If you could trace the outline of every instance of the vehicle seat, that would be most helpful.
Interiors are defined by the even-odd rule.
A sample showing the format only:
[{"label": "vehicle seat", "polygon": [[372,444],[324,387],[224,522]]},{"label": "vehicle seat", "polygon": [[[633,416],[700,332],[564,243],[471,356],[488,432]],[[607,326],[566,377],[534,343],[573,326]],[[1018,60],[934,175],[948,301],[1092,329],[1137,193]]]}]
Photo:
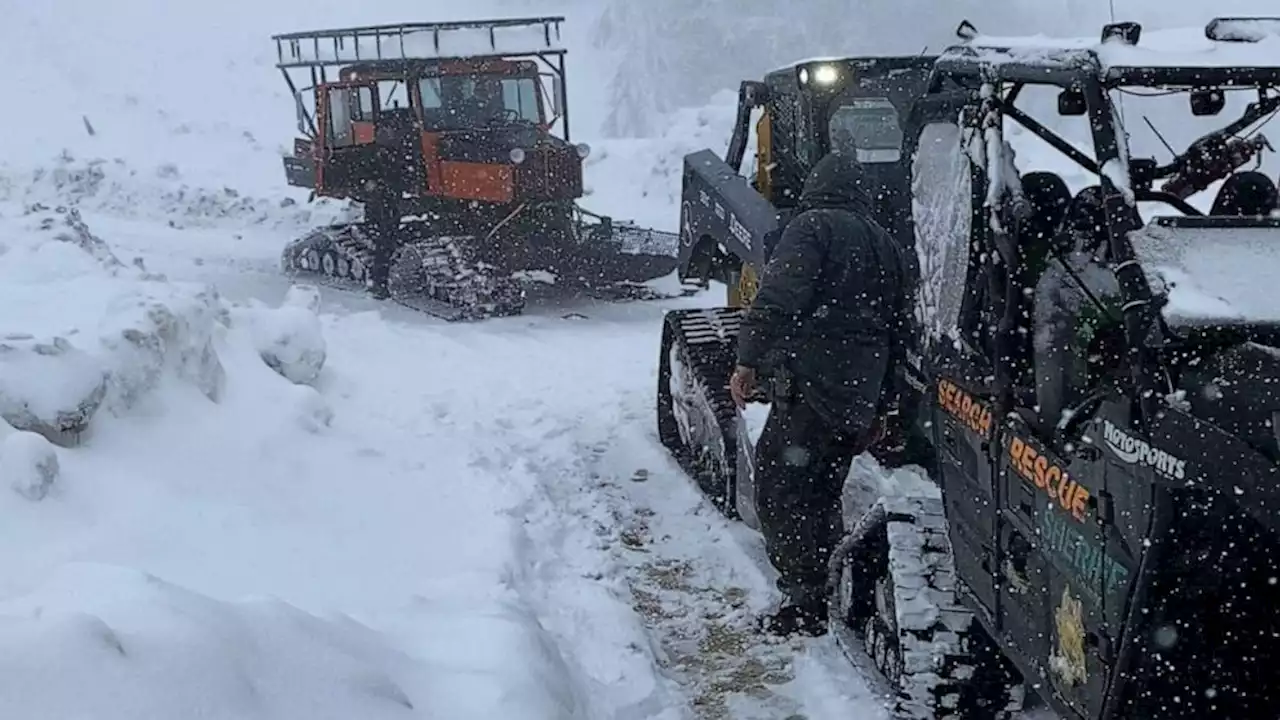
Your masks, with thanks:
[{"label": "vehicle seat", "polygon": [[1266,216],[1277,210],[1280,203],[1276,185],[1264,174],[1254,171],[1247,171],[1231,175],[1222,185],[1210,211],[1211,216]]},{"label": "vehicle seat", "polygon": [[[1056,236],[1071,203],[1071,193],[1066,183],[1059,175],[1049,172],[1031,172],[1022,177],[1023,192],[1029,207],[1029,216],[1019,231],[1020,276],[1018,286],[1024,288],[1034,288],[1042,275],[1051,255]],[[1030,407],[1035,406],[1034,355],[1033,319],[1034,315],[1034,294],[1023,294],[1020,327],[1023,332],[1023,342],[1020,349],[1020,357],[1015,359],[1014,375],[1019,384],[1018,404]]]},{"label": "vehicle seat", "polygon": [[[1074,402],[1083,388],[1071,386],[1072,371],[1071,366],[1075,358],[1068,318],[1059,318],[1063,325],[1055,325],[1049,340],[1050,346],[1044,347],[1042,334],[1050,331],[1036,323],[1034,303],[1040,297],[1038,277],[1037,290],[1032,299],[1033,319],[1032,344],[1035,405],[1039,406],[1038,426],[1046,440],[1053,436],[1053,430],[1062,412]],[[1072,251],[1094,253],[1106,246],[1106,223],[1101,186],[1095,185],[1084,188],[1070,202],[1051,244],[1055,257],[1065,260]],[[1058,281],[1074,285],[1076,281],[1069,276],[1058,274]]]}]

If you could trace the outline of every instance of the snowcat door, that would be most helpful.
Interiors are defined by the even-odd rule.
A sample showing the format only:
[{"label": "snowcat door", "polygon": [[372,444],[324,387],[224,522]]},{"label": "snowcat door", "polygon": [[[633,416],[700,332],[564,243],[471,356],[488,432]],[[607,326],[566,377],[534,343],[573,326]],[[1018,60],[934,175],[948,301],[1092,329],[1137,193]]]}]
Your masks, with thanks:
[{"label": "snowcat door", "polygon": [[376,150],[374,143],[377,112],[377,96],[374,84],[366,82],[324,83],[316,87],[316,113],[318,133],[313,151],[316,159],[316,192],[322,195],[345,196],[360,192],[375,170],[372,157]]},{"label": "snowcat door", "polygon": [[287,185],[315,190],[318,186],[316,145],[318,141],[315,117],[315,106],[316,90],[313,85],[297,90],[294,95],[297,118],[297,130],[299,135],[294,141],[292,154],[283,157]]}]

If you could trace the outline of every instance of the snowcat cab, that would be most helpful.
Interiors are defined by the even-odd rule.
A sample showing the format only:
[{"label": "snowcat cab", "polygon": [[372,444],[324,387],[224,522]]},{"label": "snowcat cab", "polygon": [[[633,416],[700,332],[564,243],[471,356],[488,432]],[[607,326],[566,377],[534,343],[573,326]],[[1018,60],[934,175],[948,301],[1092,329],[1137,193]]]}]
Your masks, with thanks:
[{"label": "snowcat cab", "polygon": [[[727,381],[733,367],[739,316],[754,296],[758,275],[787,221],[794,215],[804,180],[815,163],[835,148],[857,153],[864,166],[878,221],[898,238],[910,237],[910,129],[914,102],[925,90],[934,58],[933,57],[867,57],[806,61],[767,74],[763,81],[745,81],[741,85],[735,126],[724,159],[707,149],[684,157],[678,275],[682,281],[705,285],[712,279],[727,285],[727,307],[705,310],[680,310],[667,313],[662,336],[657,397],[658,425],[662,441],[720,509],[755,526],[752,444],[728,394]],[[755,168],[750,180],[740,173],[750,140],[752,115],[759,113],[755,125]]]},{"label": "snowcat cab", "polygon": [[[833,560],[833,628],[850,657],[872,656],[895,690],[893,704],[909,718],[923,696],[942,718],[948,679],[936,673],[961,652],[956,644],[937,642],[920,664],[902,661],[924,638],[968,627],[970,636],[990,635],[1002,656],[960,661],[983,672],[1008,660],[1062,718],[1113,720],[1128,718],[1280,717],[1280,418],[1280,304],[1272,288],[1280,272],[1280,232],[1272,173],[1253,207],[1197,201],[1196,194],[1236,174],[1270,146],[1257,130],[1280,111],[1280,19],[1218,19],[1202,30],[1144,33],[1136,22],[1107,25],[1100,42],[981,37],[965,23],[962,43],[939,56],[920,114],[913,184],[915,238],[921,272],[917,311],[923,334],[909,370],[925,398],[918,425],[936,451],[930,474],[941,487],[941,499],[883,500],[863,517]],[[1043,331],[1059,319],[1039,313],[1045,288],[1079,297],[1072,324],[1093,313],[1095,329],[1066,354]],[[1164,164],[1136,146],[1145,125],[1155,134],[1173,113],[1215,126]],[[1023,188],[1032,171],[1060,172],[1074,164],[1088,177],[1074,204],[1037,203]],[[1065,374],[1064,354],[1085,369],[1068,405],[1048,407],[1037,387]],[[958,599],[980,622],[973,626],[945,611]],[[1001,704],[945,716],[990,719]],[[1017,153],[1027,142],[1055,152]],[[1060,118],[1037,120],[1055,101]],[[1063,134],[1074,119],[1081,144]],[[1059,231],[1047,236],[1033,231],[1048,224]],[[1219,120],[1233,96],[1241,103]]]},{"label": "snowcat cab", "polygon": [[[296,99],[301,133],[284,164],[288,182],[320,196],[358,201],[365,206],[365,225],[326,229],[290,245],[284,256],[285,269],[363,285],[375,258],[369,234],[394,233],[399,250],[390,274],[392,298],[451,319],[519,312],[524,296],[512,275],[548,270],[563,283],[605,287],[616,281],[645,281],[674,269],[673,250],[655,255],[635,254],[636,244],[662,244],[663,236],[586,213],[573,203],[583,195],[583,165],[590,148],[570,142],[565,82],[565,51],[560,44],[560,17],[468,22],[403,24],[275,35],[278,65]],[[299,89],[294,73],[309,75],[310,85]],[[403,216],[427,216],[429,220],[400,224]]]}]

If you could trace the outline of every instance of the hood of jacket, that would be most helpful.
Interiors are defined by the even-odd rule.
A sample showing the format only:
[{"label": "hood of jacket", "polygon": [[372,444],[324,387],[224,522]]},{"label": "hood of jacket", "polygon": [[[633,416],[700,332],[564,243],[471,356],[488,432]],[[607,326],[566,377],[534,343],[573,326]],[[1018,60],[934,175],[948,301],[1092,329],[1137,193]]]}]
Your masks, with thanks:
[{"label": "hood of jacket", "polygon": [[854,156],[845,153],[833,152],[824,157],[813,167],[804,184],[800,199],[800,210],[823,209],[841,209],[864,212],[870,209],[870,199],[865,186],[865,174],[862,166]]}]

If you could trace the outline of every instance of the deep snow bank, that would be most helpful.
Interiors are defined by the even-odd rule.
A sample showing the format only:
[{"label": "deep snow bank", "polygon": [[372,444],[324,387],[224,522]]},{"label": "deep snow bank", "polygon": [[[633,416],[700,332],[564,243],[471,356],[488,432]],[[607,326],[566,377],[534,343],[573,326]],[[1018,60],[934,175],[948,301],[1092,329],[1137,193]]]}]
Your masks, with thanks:
[{"label": "deep snow bank", "polygon": [[[221,398],[226,374],[214,344],[232,324],[229,308],[214,288],[191,283],[175,283],[147,271],[141,259],[126,265],[90,229],[75,209],[31,207],[7,233],[0,258],[0,281],[4,286],[5,315],[0,316],[0,417],[17,429],[33,431],[60,445],[76,445],[100,409],[116,414],[128,412],[169,379],[189,385],[213,403]],[[323,339],[318,332],[318,303],[302,299],[277,310],[258,307],[241,311],[239,316],[257,330],[254,342],[264,361],[294,383],[313,380],[323,362]]]},{"label": "deep snow bank", "polygon": [[[318,314],[322,300],[313,287],[293,287],[281,307],[231,303],[207,285],[171,281],[121,257],[73,211],[21,211],[0,224],[0,333],[18,360],[0,365],[6,407],[57,419],[94,398],[76,447],[55,448],[39,435],[0,424],[0,578],[0,641],[12,650],[0,664],[0,717],[129,719],[144,718],[425,718],[561,720],[582,717],[584,691],[517,577],[527,562],[520,516],[511,513],[528,492],[463,450],[475,439],[424,407],[441,389],[434,374],[410,373],[452,340],[429,333],[400,335],[373,313],[341,322]],[[336,322],[343,337],[331,347],[324,335]],[[11,421],[19,425],[31,419],[14,411]],[[244,601],[265,594],[279,600]]]},{"label": "deep snow bank", "polygon": [[220,602],[136,571],[104,566],[70,566],[56,573],[34,593],[0,604],[0,642],[8,649],[0,661],[0,716],[16,718],[202,718],[232,720],[249,717],[325,718],[415,718],[413,665],[407,657],[390,649],[378,634],[346,618],[317,618],[279,601]]}]

